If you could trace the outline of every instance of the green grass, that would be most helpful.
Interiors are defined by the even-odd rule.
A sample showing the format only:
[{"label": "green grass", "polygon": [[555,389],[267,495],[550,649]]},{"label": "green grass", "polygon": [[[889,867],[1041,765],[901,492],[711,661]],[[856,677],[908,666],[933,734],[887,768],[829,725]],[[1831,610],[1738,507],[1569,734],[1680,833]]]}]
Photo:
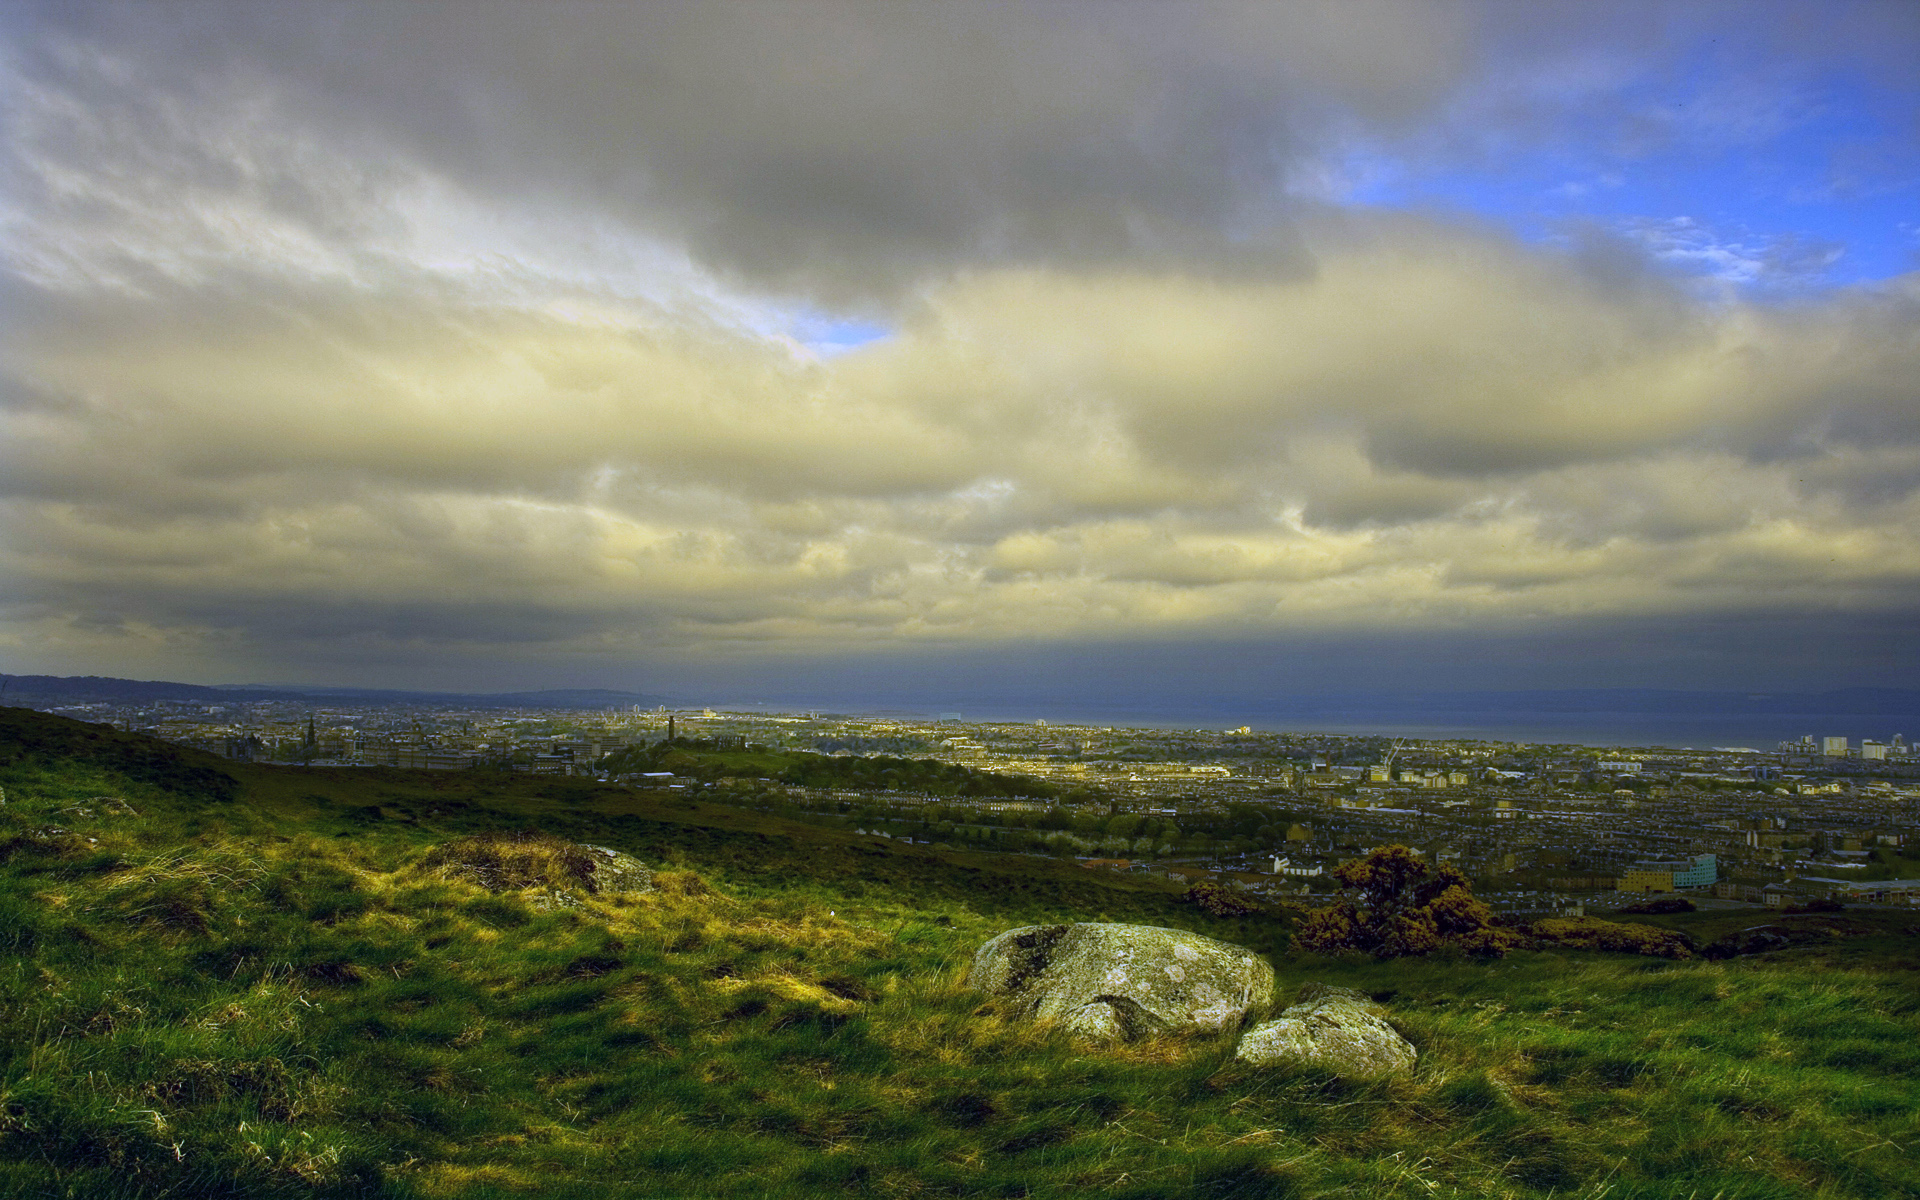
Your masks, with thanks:
[{"label": "green grass", "polygon": [[[570,783],[448,773],[239,767],[11,709],[0,716],[0,1163],[0,1196],[858,1196],[1874,1198],[1920,1195],[1920,938],[1898,917],[1844,914],[1831,939],[1777,955],[1715,963],[1572,952],[1517,954],[1503,961],[1348,962],[1291,957],[1284,919],[1209,920],[1161,886],[1030,860],[988,859],[873,842],[745,811]],[[1232,1063],[1232,1036],[1177,1038],[1101,1053],[1007,1016],[959,983],[974,946],[1015,922],[1100,918],[1180,925],[1260,948],[1276,962],[1284,993],[1311,979],[1359,987],[1381,998],[1422,1054],[1412,1078],[1365,1083]],[[660,869],[660,890],[552,910],[450,878],[427,862],[429,848],[462,833],[531,828],[628,850]],[[1699,912],[1660,923],[1710,937],[1721,922],[1764,918]],[[92,801],[120,796],[137,816]]]},{"label": "green grass", "polygon": [[1006,775],[928,759],[880,755],[834,756],[798,750],[718,748],[700,739],[677,739],[648,746],[636,746],[614,752],[601,764],[612,772],[665,771],[700,779],[749,778],[813,788],[849,788],[916,791],[947,797],[985,798],[1018,796],[1056,797],[1060,789],[1045,781],[1028,776]]}]

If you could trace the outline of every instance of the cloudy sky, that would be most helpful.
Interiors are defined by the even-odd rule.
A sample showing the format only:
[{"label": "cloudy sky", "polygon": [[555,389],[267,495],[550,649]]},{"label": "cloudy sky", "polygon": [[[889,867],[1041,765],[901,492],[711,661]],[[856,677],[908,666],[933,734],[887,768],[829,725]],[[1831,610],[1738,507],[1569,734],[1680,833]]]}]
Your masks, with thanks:
[{"label": "cloudy sky", "polygon": [[0,8],[0,663],[13,672],[474,688],[597,684],[685,694],[1090,695],[1358,687],[1817,687],[1913,682],[1920,638],[1920,4],[1884,2],[1137,4],[86,4]]}]

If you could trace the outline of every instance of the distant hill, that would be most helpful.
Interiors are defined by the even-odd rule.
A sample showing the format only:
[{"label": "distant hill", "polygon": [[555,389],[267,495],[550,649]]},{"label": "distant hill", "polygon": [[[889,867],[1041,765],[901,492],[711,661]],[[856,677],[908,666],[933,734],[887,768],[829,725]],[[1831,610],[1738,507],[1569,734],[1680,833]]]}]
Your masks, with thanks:
[{"label": "distant hill", "polygon": [[339,705],[433,704],[487,708],[539,707],[585,709],[674,703],[671,698],[653,694],[600,689],[558,689],[480,694],[334,687],[274,686],[241,685],[217,687],[162,681],[144,681],[95,676],[61,677],[38,675],[0,676],[5,685],[0,701],[16,704],[137,703],[170,700],[214,704],[274,700],[293,702],[318,701]]}]

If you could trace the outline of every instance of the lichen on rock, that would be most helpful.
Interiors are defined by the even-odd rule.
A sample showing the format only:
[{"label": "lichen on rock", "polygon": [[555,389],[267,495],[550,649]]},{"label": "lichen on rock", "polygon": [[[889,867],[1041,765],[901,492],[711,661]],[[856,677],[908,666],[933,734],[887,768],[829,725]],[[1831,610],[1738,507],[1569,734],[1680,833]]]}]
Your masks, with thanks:
[{"label": "lichen on rock", "polygon": [[1224,1029],[1238,1024],[1248,1013],[1273,1002],[1273,968],[1253,951],[1185,931],[1123,924],[1083,923],[1024,927],[1006,931],[985,943],[976,953],[967,978],[968,986],[1008,999],[1022,1016],[1058,1020],[1066,1030],[1093,1041],[1130,1041],[1181,1028]]},{"label": "lichen on rock", "polygon": [[1367,996],[1352,989],[1310,982],[1302,988],[1295,1003],[1277,1018],[1250,1029],[1241,1039],[1235,1058],[1256,1065],[1290,1063],[1324,1068],[1342,1076],[1364,1078],[1411,1072],[1417,1061],[1417,1050],[1385,1019],[1384,1010]]}]

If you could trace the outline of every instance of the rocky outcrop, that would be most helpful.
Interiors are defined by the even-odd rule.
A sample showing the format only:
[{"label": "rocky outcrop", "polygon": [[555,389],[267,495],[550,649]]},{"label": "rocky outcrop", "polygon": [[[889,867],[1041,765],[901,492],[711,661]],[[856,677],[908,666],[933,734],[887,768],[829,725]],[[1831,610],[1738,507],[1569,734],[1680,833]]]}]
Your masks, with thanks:
[{"label": "rocky outcrop", "polygon": [[1702,955],[1710,960],[1765,953],[1789,948],[1797,943],[1815,940],[1826,940],[1824,932],[1810,937],[1806,931],[1797,931],[1775,925],[1760,925],[1725,935],[1703,948]]},{"label": "rocky outcrop", "polygon": [[1082,923],[1015,928],[990,939],[975,953],[967,985],[1008,1000],[1025,1016],[1059,1021],[1069,1031],[1095,1041],[1128,1041],[1183,1028],[1223,1029],[1238,1025],[1249,1012],[1272,1004],[1275,973],[1264,959],[1250,950],[1180,930],[1120,924]]},{"label": "rocky outcrop", "polygon": [[1275,1019],[1250,1029],[1242,1038],[1235,1057],[1255,1065],[1290,1063],[1320,1067],[1346,1077],[1365,1078],[1410,1072],[1418,1059],[1416,1049],[1388,1023],[1380,1006],[1358,991],[1311,982],[1303,987],[1295,1003]]},{"label": "rocky outcrop", "polygon": [[586,844],[583,849],[588,852],[593,868],[591,875],[592,890],[596,893],[619,892],[650,892],[654,887],[652,871],[641,861],[626,853],[609,848]]}]

